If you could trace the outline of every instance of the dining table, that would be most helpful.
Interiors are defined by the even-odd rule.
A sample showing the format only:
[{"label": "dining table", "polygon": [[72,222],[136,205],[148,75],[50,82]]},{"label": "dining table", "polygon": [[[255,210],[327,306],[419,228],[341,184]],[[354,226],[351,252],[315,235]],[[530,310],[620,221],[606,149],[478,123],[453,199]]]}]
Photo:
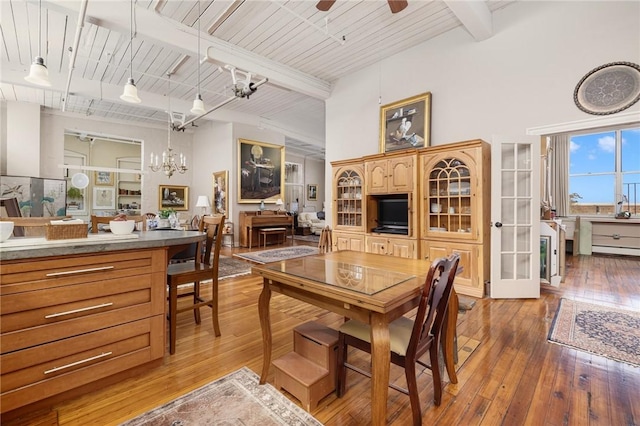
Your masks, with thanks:
[{"label": "dining table", "polygon": [[[373,425],[386,425],[388,388],[390,373],[390,345],[389,324],[417,307],[431,262],[421,259],[411,259],[354,251],[336,251],[253,266],[252,273],[263,276],[263,288],[260,295],[258,308],[263,340],[263,364],[259,384],[266,384],[271,362],[272,344],[272,334],[270,316],[270,301],[272,292],[280,293],[338,314],[370,325],[371,335],[371,418]],[[456,325],[459,298],[453,290],[441,339],[444,362],[451,383],[457,383],[455,368]]]}]

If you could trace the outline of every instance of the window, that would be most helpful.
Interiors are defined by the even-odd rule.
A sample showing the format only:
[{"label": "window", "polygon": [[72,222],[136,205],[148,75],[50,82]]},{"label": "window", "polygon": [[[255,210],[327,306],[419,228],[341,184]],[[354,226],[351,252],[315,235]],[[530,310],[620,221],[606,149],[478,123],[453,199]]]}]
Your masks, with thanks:
[{"label": "window", "polygon": [[297,163],[285,162],[285,201],[286,210],[292,212],[296,212],[300,210],[299,200],[304,200],[303,165]]},{"label": "window", "polygon": [[595,214],[612,215],[620,212],[628,211],[634,215],[640,214],[639,198],[640,194],[640,128],[624,128],[593,133],[571,135],[569,151],[569,213],[574,215]]}]

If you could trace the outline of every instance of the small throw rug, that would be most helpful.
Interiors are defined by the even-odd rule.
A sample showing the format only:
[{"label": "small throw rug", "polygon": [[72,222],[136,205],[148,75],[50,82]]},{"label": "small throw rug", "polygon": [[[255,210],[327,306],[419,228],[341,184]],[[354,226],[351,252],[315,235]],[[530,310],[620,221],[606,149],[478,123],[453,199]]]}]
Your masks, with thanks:
[{"label": "small throw rug", "polygon": [[277,425],[322,426],[315,418],[292,402],[270,384],[260,385],[258,376],[247,367],[243,368],[124,423],[120,426],[144,425],[148,426],[229,425],[254,425],[258,426],[269,425]]},{"label": "small throw rug", "polygon": [[219,263],[219,267],[218,278],[219,280],[250,274],[251,272],[251,264],[245,261],[240,260],[225,256],[220,256]]},{"label": "small throw rug", "polygon": [[[295,235],[294,241],[303,241],[310,242],[319,243],[320,237],[319,235],[312,234],[310,235]],[[289,240],[293,237],[289,236],[287,236],[288,241]]]},{"label": "small throw rug", "polygon": [[640,367],[640,312],[615,308],[567,299],[561,300],[548,337],[549,342],[555,343]]},{"label": "small throw rug", "polygon": [[256,263],[263,264],[271,262],[280,261],[300,257],[317,254],[319,253],[318,248],[307,246],[294,246],[290,247],[267,250],[233,254],[234,256],[251,261]]}]

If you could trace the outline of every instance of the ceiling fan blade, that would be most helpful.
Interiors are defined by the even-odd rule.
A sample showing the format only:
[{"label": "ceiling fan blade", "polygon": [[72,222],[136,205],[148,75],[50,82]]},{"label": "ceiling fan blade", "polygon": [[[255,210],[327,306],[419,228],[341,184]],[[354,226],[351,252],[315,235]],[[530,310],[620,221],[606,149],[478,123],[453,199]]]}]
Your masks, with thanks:
[{"label": "ceiling fan blade", "polygon": [[387,0],[392,13],[397,13],[405,9],[408,5],[408,1],[406,0]]},{"label": "ceiling fan blade", "polygon": [[328,11],[332,6],[335,2],[337,0],[321,0],[316,4],[316,8],[321,11]]}]

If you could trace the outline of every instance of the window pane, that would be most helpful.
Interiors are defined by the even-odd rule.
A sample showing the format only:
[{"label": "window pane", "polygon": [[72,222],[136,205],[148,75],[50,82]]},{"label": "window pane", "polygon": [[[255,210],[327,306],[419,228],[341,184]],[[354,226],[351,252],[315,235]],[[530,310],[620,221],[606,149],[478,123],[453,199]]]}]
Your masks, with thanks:
[{"label": "window pane", "polygon": [[570,214],[614,214],[614,208],[615,179],[614,175],[599,175],[597,176],[574,176],[569,178],[570,210]]},{"label": "window pane", "polygon": [[640,128],[635,129],[630,129],[621,131],[622,139],[622,172],[640,172]]},{"label": "window pane", "polygon": [[640,173],[630,173],[626,174],[623,174],[623,181],[622,196],[616,201],[624,201],[621,206],[621,211],[628,211],[635,215],[640,214]]},{"label": "window pane", "polygon": [[[615,172],[615,132],[606,132],[606,133],[572,136],[570,142],[570,162],[569,175],[608,172]],[[607,191],[611,191],[610,187]]]}]

